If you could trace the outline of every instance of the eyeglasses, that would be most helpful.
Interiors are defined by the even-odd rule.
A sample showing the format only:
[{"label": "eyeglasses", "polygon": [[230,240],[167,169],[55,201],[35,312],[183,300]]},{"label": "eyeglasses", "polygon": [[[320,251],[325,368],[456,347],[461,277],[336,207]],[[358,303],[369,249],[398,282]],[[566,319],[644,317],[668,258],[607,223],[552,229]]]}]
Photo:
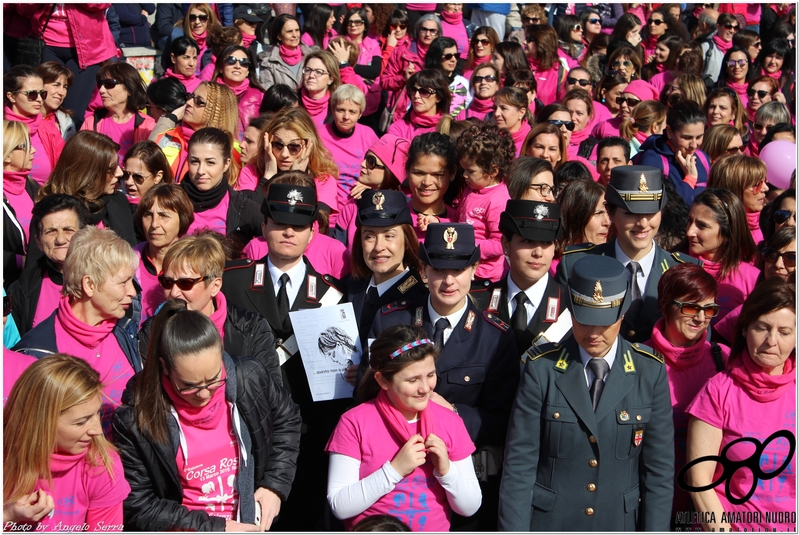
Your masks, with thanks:
[{"label": "eyeglasses", "polygon": [[460,59],[460,53],[450,53],[442,55],[442,60],[447,61],[449,61],[453,59],[453,58],[457,60]]},{"label": "eyeglasses", "polygon": [[625,68],[629,69],[633,65],[631,61],[627,60],[621,61],[618,60],[613,62],[611,66],[612,68],[617,70],[623,66]]},{"label": "eyeglasses", "polygon": [[313,74],[317,77],[321,77],[325,75],[330,74],[328,72],[320,69],[314,69],[307,67],[305,67],[302,72],[306,75],[311,76],[309,75]]},{"label": "eyeglasses", "polygon": [[228,56],[225,60],[225,65],[230,66],[234,66],[237,62],[242,66],[240,67],[248,68],[250,64],[249,58],[239,58],[232,56]]},{"label": "eyeglasses", "polygon": [[409,97],[413,97],[417,92],[422,98],[426,99],[438,93],[434,89],[428,88],[420,88],[415,86],[413,87],[409,87],[407,91]]},{"label": "eyeglasses", "polygon": [[573,131],[575,127],[575,123],[572,121],[552,120],[548,120],[547,122],[554,125],[558,127],[565,126],[567,130],[572,131]]},{"label": "eyeglasses", "polygon": [[174,279],[168,278],[161,273],[157,278],[159,283],[164,290],[170,291],[176,284],[181,291],[188,291],[192,290],[194,286],[200,282],[204,281],[209,278],[206,276],[195,278],[188,278]]},{"label": "eyeglasses", "polygon": [[368,154],[364,159],[366,166],[367,170],[382,169],[386,169],[386,165],[381,165],[377,163],[377,159],[374,155]]},{"label": "eyeglasses", "polygon": [[23,151],[28,152],[29,148],[29,146],[27,142],[23,142],[18,145],[11,150],[14,151]]},{"label": "eyeglasses", "polygon": [[208,102],[203,99],[203,98],[198,96],[194,94],[190,94],[187,98],[187,103],[189,100],[193,100],[196,106],[197,107],[201,108],[206,106]]},{"label": "eyeglasses", "polygon": [[733,147],[728,147],[725,152],[729,154],[742,154],[743,152],[744,147],[742,146],[737,146]]},{"label": "eyeglasses", "polygon": [[201,22],[207,22],[209,17],[205,14],[198,15],[194,14],[190,14],[189,16],[189,20],[190,22],[194,22],[198,20]]},{"label": "eyeglasses", "polygon": [[143,184],[148,178],[154,176],[151,174],[146,176],[136,173],[132,173],[127,171],[123,171],[123,180],[126,181],[131,177],[135,183],[139,185]]},{"label": "eyeglasses", "polygon": [[743,68],[748,63],[746,59],[741,59],[739,60],[731,60],[727,61],[727,67],[731,68],[735,68],[737,64],[738,68]]},{"label": "eyeglasses", "polygon": [[401,30],[405,30],[407,26],[404,24],[400,23],[400,24],[389,25],[392,30],[397,30],[397,29]]},{"label": "eyeglasses", "polygon": [[796,222],[796,213],[786,210],[778,210],[774,212],[772,217],[774,222],[777,224],[782,224],[786,222],[791,218]]},{"label": "eyeglasses", "polygon": [[766,184],[766,178],[762,178],[754,185],[750,187],[754,194],[758,194],[761,192],[763,188]]},{"label": "eyeglasses", "polygon": [[632,98],[626,98],[622,96],[618,96],[615,100],[616,104],[620,106],[625,103],[627,104],[630,109],[634,108],[637,104],[641,102],[641,100]]},{"label": "eyeglasses", "polygon": [[601,19],[599,18],[592,18],[585,21],[591,24],[601,24]]},{"label": "eyeglasses", "polygon": [[767,95],[770,95],[770,91],[749,89],[748,91],[747,89],[747,94],[749,98],[753,98],[756,94],[760,100],[764,99]]},{"label": "eyeglasses", "polygon": [[770,263],[776,263],[778,259],[782,257],[785,267],[790,268],[796,268],[796,252],[794,251],[779,252],[778,250],[768,247],[764,247],[762,251],[762,256],[765,262]]},{"label": "eyeglasses", "polygon": [[273,151],[282,152],[284,148],[288,148],[290,155],[294,156],[298,155],[303,148],[303,145],[298,143],[293,143],[285,144],[281,142],[277,141],[272,141],[271,146]]},{"label": "eyeglasses", "polygon": [[35,102],[41,95],[42,100],[46,99],[49,91],[43,90],[28,90],[26,91],[20,90],[13,92],[15,93],[22,94],[26,96],[28,101]]},{"label": "eyeglasses", "polygon": [[484,81],[488,83],[493,83],[497,80],[495,76],[493,75],[486,75],[484,76],[475,76],[474,79],[474,84],[478,84]]},{"label": "eyeglasses", "polygon": [[108,90],[114,89],[118,85],[121,83],[115,79],[103,79],[97,81],[97,85],[98,89],[103,87]]},{"label": "eyeglasses", "polygon": [[582,31],[583,28],[582,28],[581,24],[574,24],[576,25],[572,26],[571,31],[576,32]]},{"label": "eyeglasses", "polygon": [[474,39],[472,43],[476,45],[479,44],[483,46],[487,46],[492,42],[488,39],[484,38],[482,39]]},{"label": "eyeglasses", "polygon": [[12,304],[11,297],[7,295],[3,297],[3,317],[5,317],[9,315],[12,311]]},{"label": "eyeglasses", "polygon": [[524,16],[526,17],[522,17],[522,19],[523,23],[528,24],[537,24],[542,20],[538,17],[530,17]]},{"label": "eyeglasses", "polygon": [[754,129],[758,131],[763,131],[764,129],[767,133],[774,125],[765,125],[761,123],[754,123]]},{"label": "eyeglasses", "polygon": [[542,183],[535,183],[529,185],[529,189],[537,190],[540,196],[545,197],[549,196],[550,194],[554,194],[554,188],[548,184]]},{"label": "eyeglasses", "polygon": [[352,19],[350,19],[347,25],[350,26],[360,26],[364,25],[364,20]]},{"label": "eyeglasses", "polygon": [[723,26],[728,30],[732,30],[737,32],[739,28],[739,26],[738,25],[734,25],[730,23],[727,23]]},{"label": "eyeglasses", "polygon": [[583,87],[585,87],[591,84],[591,81],[588,79],[578,79],[570,77],[567,77],[566,82],[567,80],[567,84],[572,85],[578,84]]},{"label": "eyeglasses", "polygon": [[436,28],[430,28],[422,27],[418,30],[420,34],[424,33],[428,33],[434,36],[438,34],[438,29]]},{"label": "eyeglasses", "polygon": [[[217,390],[226,384],[227,378],[223,378],[212,382],[205,385],[194,386],[182,388],[175,387],[178,393],[184,396],[194,395],[198,393],[203,390],[208,390],[209,392],[213,392]],[[220,371],[217,376],[221,374],[221,368]]]},{"label": "eyeglasses", "polygon": [[673,304],[679,307],[680,312],[684,315],[691,316],[698,316],[700,312],[704,311],[706,318],[712,318],[718,315],[720,309],[719,305],[715,303],[703,306],[697,303],[691,302],[681,302],[673,299]]}]

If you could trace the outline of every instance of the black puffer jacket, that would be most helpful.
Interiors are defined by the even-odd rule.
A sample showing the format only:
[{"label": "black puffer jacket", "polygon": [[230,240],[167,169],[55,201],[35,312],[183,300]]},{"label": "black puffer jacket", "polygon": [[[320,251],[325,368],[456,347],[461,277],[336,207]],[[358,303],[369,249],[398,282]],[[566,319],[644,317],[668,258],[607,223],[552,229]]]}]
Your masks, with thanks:
[{"label": "black puffer jacket", "polygon": [[[262,316],[227,302],[227,316],[224,326],[224,351],[231,355],[241,357],[253,357],[261,362],[279,385],[283,386],[282,376],[273,332],[267,320]],[[155,316],[151,316],[143,323],[138,335],[139,353],[142,359],[142,364],[146,361],[152,327]]]},{"label": "black puffer jacket", "polygon": [[[283,501],[287,500],[294,479],[300,439],[301,420],[299,408],[284,389],[276,384],[259,361],[251,358],[240,359],[224,354],[223,359],[228,378],[226,389],[226,400],[235,404],[242,421],[240,438],[247,448],[247,464],[240,460],[239,479],[241,518],[242,522],[253,522],[254,502],[243,497],[261,487],[274,491]],[[131,491],[123,504],[125,529],[135,531],[225,531],[225,519],[212,517],[203,511],[192,511],[182,505],[183,495],[176,462],[179,440],[179,431],[174,417],[169,416],[170,444],[157,443],[144,436],[137,424],[132,388],[139,375],[131,379],[122,398],[123,404],[116,410],[113,421],[113,435]],[[251,481],[244,473],[250,473]]]}]

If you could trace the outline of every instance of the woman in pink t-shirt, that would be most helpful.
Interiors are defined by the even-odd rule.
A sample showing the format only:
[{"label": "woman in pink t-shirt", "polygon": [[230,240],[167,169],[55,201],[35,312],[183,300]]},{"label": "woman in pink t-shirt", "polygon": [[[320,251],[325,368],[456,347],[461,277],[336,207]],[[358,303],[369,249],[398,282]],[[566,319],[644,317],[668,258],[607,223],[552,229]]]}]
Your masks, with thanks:
[{"label": "woman in pink t-shirt", "polygon": [[760,227],[760,218],[761,212],[768,202],[766,196],[769,190],[767,183],[767,171],[766,164],[760,159],[742,154],[733,154],[723,156],[716,160],[711,168],[707,187],[727,189],[733,193],[742,203],[746,213],[746,221],[753,240],[756,245],[763,241],[763,234]]},{"label": "woman in pink t-shirt", "polygon": [[384,330],[370,346],[370,367],[361,381],[358,391],[359,405],[342,416],[325,449],[331,456],[328,480],[328,501],[334,514],[350,529],[363,518],[376,514],[392,514],[417,531],[449,531],[451,510],[465,517],[474,515],[483,500],[471,457],[475,449],[462,420],[434,390],[436,383],[435,363],[440,351],[421,328],[399,325]]},{"label": "woman in pink t-shirt", "polygon": [[[710,379],[685,411],[691,416],[688,424],[687,461],[694,462],[708,456],[719,456],[727,462],[696,462],[686,474],[678,473],[678,480],[706,490],[691,493],[703,530],[710,531],[796,531],[796,481],[794,447],[796,420],[796,287],[792,284],[777,280],[764,282],[747,298],[737,324],[728,368]],[[752,469],[729,469],[731,462],[751,463]],[[774,437],[780,431],[783,437]]]},{"label": "woman in pink t-shirt", "polygon": [[[55,354],[34,362],[20,377],[12,389],[4,409],[3,502],[4,530],[67,531],[123,531],[123,501],[130,491],[115,447],[104,437],[99,417],[104,389],[99,373],[83,360],[63,354]],[[35,392],[36,403],[30,402]]]}]

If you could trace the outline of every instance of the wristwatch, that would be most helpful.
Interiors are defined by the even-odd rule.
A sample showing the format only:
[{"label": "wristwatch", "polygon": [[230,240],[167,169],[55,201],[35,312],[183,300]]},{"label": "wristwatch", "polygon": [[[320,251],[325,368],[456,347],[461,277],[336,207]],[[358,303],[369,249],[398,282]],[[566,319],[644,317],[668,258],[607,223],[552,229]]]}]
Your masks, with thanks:
[{"label": "wristwatch", "polygon": [[339,63],[339,68],[342,69],[350,66],[349,62],[345,61]]}]

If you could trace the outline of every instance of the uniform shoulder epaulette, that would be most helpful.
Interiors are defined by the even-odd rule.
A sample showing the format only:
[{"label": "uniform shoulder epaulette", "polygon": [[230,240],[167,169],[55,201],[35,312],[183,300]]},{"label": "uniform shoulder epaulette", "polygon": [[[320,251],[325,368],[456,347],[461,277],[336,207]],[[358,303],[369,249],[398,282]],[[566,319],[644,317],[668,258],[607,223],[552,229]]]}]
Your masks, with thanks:
[{"label": "uniform shoulder epaulette", "polygon": [[402,301],[397,301],[384,305],[381,309],[381,315],[385,315],[394,311],[406,309],[411,304],[406,299]]},{"label": "uniform shoulder epaulette", "polygon": [[484,292],[488,290],[491,286],[491,281],[487,280],[479,280],[475,281],[471,281],[470,293],[480,292]]},{"label": "uniform shoulder epaulette", "polygon": [[225,271],[237,269],[247,268],[251,266],[254,262],[254,260],[247,258],[242,259],[238,259],[225,262]]},{"label": "uniform shoulder epaulette", "polygon": [[504,332],[508,331],[510,325],[502,320],[496,313],[491,313],[487,311],[484,311],[483,314],[484,319],[489,323]]},{"label": "uniform shoulder epaulette", "polygon": [[324,274],[326,275],[321,275],[322,280],[329,286],[333,287],[340,291],[344,286],[340,280],[328,274]]},{"label": "uniform shoulder epaulette", "polygon": [[663,364],[665,360],[660,356],[653,350],[647,346],[638,343],[634,343],[630,345],[634,351],[642,355],[646,356],[655,360]]},{"label": "uniform shoulder epaulette", "polygon": [[536,346],[536,345],[531,346],[525,353],[528,360],[533,361],[538,359],[548,354],[552,354],[557,352],[561,349],[561,345],[557,343],[547,343]]},{"label": "uniform shoulder epaulette", "polygon": [[701,265],[701,261],[693,257],[683,253],[678,252],[674,252],[670,254],[674,260],[679,263],[693,263]]},{"label": "uniform shoulder epaulette", "polygon": [[596,247],[596,244],[588,243],[579,244],[573,245],[566,247],[563,253],[564,255],[579,252],[586,252],[591,250]]}]

